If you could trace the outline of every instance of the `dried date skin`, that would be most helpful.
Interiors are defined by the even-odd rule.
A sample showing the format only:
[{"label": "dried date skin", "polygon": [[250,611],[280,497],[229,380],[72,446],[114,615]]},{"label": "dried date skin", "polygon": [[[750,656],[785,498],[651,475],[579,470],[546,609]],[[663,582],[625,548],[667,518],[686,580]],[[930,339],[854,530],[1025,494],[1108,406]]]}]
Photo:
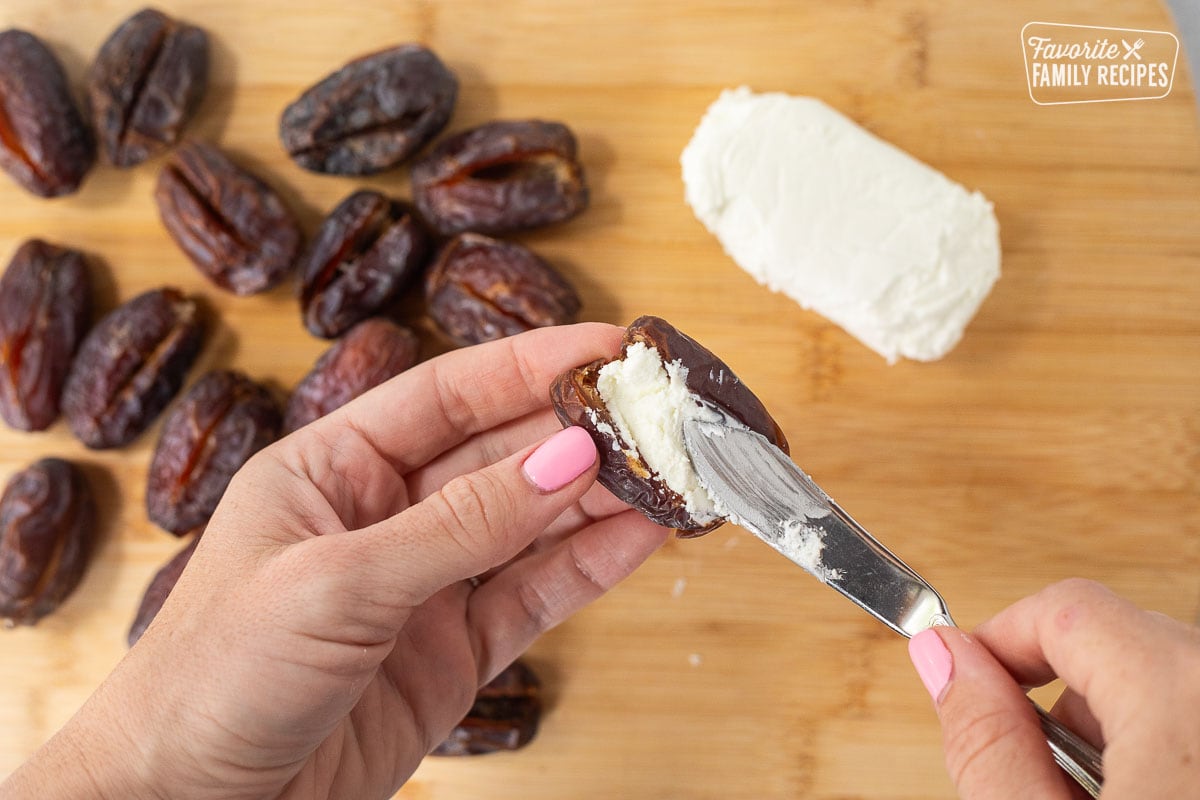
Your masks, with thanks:
[{"label": "dried date skin", "polygon": [[88,94],[95,128],[105,160],[116,167],[131,167],[165,151],[175,144],[199,105],[207,87],[209,52],[208,36],[202,29],[176,20],[152,8],[145,8],[125,20],[102,45],[88,73]]},{"label": "dried date skin", "polygon": [[[601,359],[566,372],[556,378],[550,389],[552,403],[563,426],[578,425],[587,430],[596,444],[601,463],[598,480],[615,495],[658,524],[677,529],[679,538],[691,538],[709,532],[723,523],[723,518],[706,523],[693,517],[685,507],[683,498],[652,472],[638,454],[629,452],[616,438],[616,426],[596,386],[600,368],[613,359]],[[757,397],[720,358],[661,318],[644,316],[634,321],[625,331],[620,359],[632,344],[639,342],[656,349],[664,363],[677,361],[687,369],[686,386],[691,393],[718,407],[786,452],[788,445],[783,432]]]},{"label": "dried date skin", "polygon": [[78,585],[90,560],[95,534],[95,504],[88,484],[80,469],[65,460],[49,458],[38,461],[12,477],[0,498],[0,617],[8,625],[33,625],[58,608]]},{"label": "dried date skin", "polygon": [[373,53],[351,61],[302,93],[282,114],[279,132],[285,150],[299,166],[315,172],[345,175],[369,175],[392,168],[420,149],[446,125],[452,113],[458,90],[457,79],[432,51],[414,43]]},{"label": "dried date skin", "polygon": [[202,332],[196,303],[172,287],[145,292],[106,315],[86,336],[73,362],[63,391],[62,408],[73,433],[87,446],[96,450],[128,444],[150,425],[179,390],[202,345]]},{"label": "dried date skin", "polygon": [[565,324],[574,321],[581,307],[579,296],[563,276],[529,249],[514,243],[500,241],[474,233],[459,235],[445,244],[426,278],[426,299],[428,312],[441,329],[457,343],[467,345],[490,341],[536,328]]},{"label": "dried date skin", "polygon": [[127,636],[127,644],[131,648],[142,636],[159,611],[178,580],[194,552],[200,538],[199,533],[180,551],[174,556],[155,574],[143,595]]},{"label": "dried date skin", "polygon": [[88,270],[82,253],[34,239],[21,244],[0,281],[0,415],[10,427],[26,431],[44,430],[58,418],[63,387],[74,354],[86,331],[90,315],[91,296]]},{"label": "dried date skin", "polygon": [[573,133],[562,123],[534,120],[491,122],[447,138],[412,165],[413,202],[433,229],[444,236],[467,231],[492,234],[531,228],[564,221],[587,209],[589,194]]},{"label": "dried date skin", "polygon": [[518,659],[478,691],[475,701],[467,715],[430,754],[438,756],[465,756],[520,749],[529,743],[536,734],[541,715],[540,682],[528,665]]},{"label": "dried date skin", "polygon": [[236,371],[219,370],[207,373],[190,389],[167,417],[150,465],[146,501],[149,519],[170,533],[181,536],[205,524],[211,516],[234,475],[253,455],[279,437],[282,421],[281,409],[267,388]]},{"label": "dried date skin", "polygon": [[284,431],[290,433],[327,414],[417,363],[420,342],[411,330],[381,318],[371,318],[357,324],[319,357],[312,369],[299,383],[289,398],[284,419]]},{"label": "dried date skin", "polygon": [[10,29],[0,32],[0,167],[25,189],[39,196],[48,198],[69,194],[77,190],[95,161],[95,144],[91,131],[76,105],[63,68],[49,49],[35,36],[22,30]]},{"label": "dried date skin", "polygon": [[326,217],[300,261],[299,272],[302,282],[300,296],[305,327],[314,335],[326,338],[339,336],[355,324],[377,313],[392,304],[421,271],[430,249],[429,236],[409,207],[374,191],[360,190],[347,197]]},{"label": "dried date skin", "polygon": [[259,178],[237,166],[213,146],[196,141],[188,141],[175,151],[158,176],[155,195],[161,219],[171,236],[199,270],[215,284],[238,295],[249,295],[275,287],[290,271],[298,256],[302,242],[300,227],[277,193]]}]

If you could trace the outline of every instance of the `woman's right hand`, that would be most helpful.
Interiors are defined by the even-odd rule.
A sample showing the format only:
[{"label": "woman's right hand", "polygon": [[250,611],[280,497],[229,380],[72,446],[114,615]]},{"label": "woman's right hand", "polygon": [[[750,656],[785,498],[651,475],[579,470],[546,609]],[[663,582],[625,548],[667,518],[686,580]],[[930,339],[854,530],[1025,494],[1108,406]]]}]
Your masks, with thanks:
[{"label": "woman's right hand", "polygon": [[1060,677],[1068,687],[1052,711],[1063,723],[1104,752],[1104,799],[1200,798],[1200,630],[1155,612],[1143,611],[1097,583],[1075,578],[1049,587],[1012,605],[968,634],[954,628],[938,627],[920,633],[910,641],[910,656],[934,700],[942,727],[947,768],[961,796],[967,800],[994,798],[1066,799],[1087,797],[1053,761],[1034,710],[1022,687],[1038,686]]}]

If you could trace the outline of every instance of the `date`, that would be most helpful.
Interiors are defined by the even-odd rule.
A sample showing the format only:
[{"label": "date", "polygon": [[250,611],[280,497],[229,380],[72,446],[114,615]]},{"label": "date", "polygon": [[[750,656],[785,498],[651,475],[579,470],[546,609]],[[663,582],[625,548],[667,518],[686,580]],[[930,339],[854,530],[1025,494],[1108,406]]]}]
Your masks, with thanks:
[{"label": "date", "polygon": [[128,647],[132,647],[142,636],[161,608],[180,577],[195,550],[200,538],[199,533],[180,551],[174,556],[155,574],[143,595],[127,636]]},{"label": "date", "polygon": [[[611,361],[622,359],[632,347],[639,344],[654,350],[664,367],[669,364],[682,369],[687,392],[699,403],[717,407],[787,452],[788,446],[783,432],[758,398],[719,357],[660,317],[644,316],[634,321],[625,331],[621,354],[614,359],[600,359],[557,376],[550,389],[552,404],[563,425],[579,425],[590,433],[601,457],[598,479],[610,492],[660,525],[677,529],[679,538],[690,538],[709,532],[725,522],[723,517],[697,514],[688,508],[684,497],[651,468],[641,451],[621,438],[621,426],[610,411],[598,387],[601,369]],[[682,441],[681,429],[677,438]]]},{"label": "date", "polygon": [[431,753],[437,756],[465,756],[520,749],[529,743],[536,734],[542,711],[539,680],[528,664],[518,660],[502,671],[491,681],[478,691],[475,701],[467,715]]},{"label": "date", "polygon": [[214,146],[189,140],[175,152],[159,174],[155,195],[161,219],[171,236],[199,270],[215,284],[238,295],[251,295],[274,287],[291,271],[303,242],[299,225],[278,194],[262,180],[237,166]]},{"label": "date", "polygon": [[10,29],[0,33],[0,166],[20,185],[33,194],[47,198],[69,194],[77,190],[95,161],[95,144],[91,132],[75,103],[63,68],[51,51],[35,36],[22,30]]},{"label": "date", "polygon": [[390,169],[417,151],[446,125],[451,115],[458,92],[458,80],[433,52],[417,44],[407,44],[354,59],[310,88],[284,110],[280,124],[280,138],[287,153],[299,165],[313,172],[347,175],[368,175]]},{"label": "date", "polygon": [[282,422],[280,407],[267,388],[236,371],[219,370],[207,373],[187,393],[167,417],[150,465],[146,501],[149,519],[179,537],[207,523],[234,475],[254,454],[278,438]]},{"label": "date", "polygon": [[95,128],[105,160],[116,167],[131,167],[166,151],[175,144],[199,105],[207,88],[209,53],[208,36],[202,29],[176,20],[152,8],[145,8],[125,20],[102,45],[88,73],[88,92]]},{"label": "date", "polygon": [[447,235],[468,231],[493,234],[535,227],[563,221],[580,213],[588,206],[589,194],[573,133],[562,123],[533,120],[491,122],[447,138],[412,166],[412,186],[414,201],[423,218],[440,234]]},{"label": "date", "polygon": [[562,275],[530,250],[515,243],[498,241],[478,234],[468,233],[459,235],[445,244],[426,279],[427,311],[443,331],[459,344],[474,344],[501,338],[535,328],[569,323],[574,320],[581,307],[580,297]]},{"label": "date", "polygon": [[0,498],[0,617],[8,625],[33,625],[58,608],[80,583],[91,555],[94,539],[95,504],[89,486],[81,470],[69,461],[47,457],[12,476]]},{"label": "date", "polygon": [[202,345],[202,332],[197,305],[175,288],[162,288],[141,294],[106,315],[84,338],[64,385],[62,408],[72,432],[87,446],[94,449],[118,447],[130,442],[148,427],[178,392]]},{"label": "date", "polygon": [[375,191],[360,190],[346,198],[325,218],[300,263],[302,313],[306,328],[317,337],[335,338],[358,322],[376,314],[397,300],[404,288],[414,280],[423,266],[430,249],[429,236],[408,207]]},{"label": "date", "polygon": [[0,281],[0,415],[10,427],[26,431],[40,431],[50,426],[59,416],[61,395],[73,356],[86,331],[90,316],[90,286],[88,270],[82,253],[34,239],[21,244]]},{"label": "date", "polygon": [[419,354],[419,342],[413,331],[382,318],[370,318],[354,326],[318,359],[311,370],[300,382],[290,397],[286,408],[284,426],[286,432],[292,432],[336,409],[415,364]]}]

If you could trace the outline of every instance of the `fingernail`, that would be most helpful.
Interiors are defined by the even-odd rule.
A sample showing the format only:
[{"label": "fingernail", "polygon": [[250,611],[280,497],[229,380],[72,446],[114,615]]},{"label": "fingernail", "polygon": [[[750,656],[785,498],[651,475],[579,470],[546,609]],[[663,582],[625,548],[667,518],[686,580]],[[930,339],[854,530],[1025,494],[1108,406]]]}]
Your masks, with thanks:
[{"label": "fingernail", "polygon": [[547,492],[556,490],[566,485],[588,469],[597,458],[597,450],[589,434],[582,427],[572,426],[558,432],[539,446],[524,462],[523,470],[528,478],[540,489]]},{"label": "fingernail", "polygon": [[925,687],[934,701],[938,703],[950,679],[952,671],[952,659],[951,654],[940,637],[934,629],[927,629],[910,638],[908,648],[910,658]]}]

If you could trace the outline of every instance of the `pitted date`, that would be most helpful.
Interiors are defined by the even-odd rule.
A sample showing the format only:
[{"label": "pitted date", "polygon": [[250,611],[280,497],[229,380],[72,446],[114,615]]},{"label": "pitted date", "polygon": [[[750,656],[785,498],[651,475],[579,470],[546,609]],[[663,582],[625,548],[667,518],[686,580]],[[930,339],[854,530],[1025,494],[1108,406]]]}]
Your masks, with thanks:
[{"label": "pitted date", "polygon": [[577,153],[576,138],[564,124],[536,120],[491,122],[447,138],[412,165],[413,200],[426,221],[440,234],[447,235],[468,231],[491,234],[536,227],[566,220],[582,212],[588,206],[589,194]]},{"label": "pitted date", "polygon": [[[684,499],[648,467],[641,455],[618,440],[619,428],[596,387],[600,369],[612,359],[601,359],[563,373],[551,385],[552,404],[562,425],[580,425],[592,436],[600,456],[599,481],[615,495],[658,524],[677,529],[680,538],[695,537],[711,531],[724,522],[723,518],[707,521],[698,519],[686,508]],[[783,432],[758,398],[720,358],[663,319],[645,315],[637,319],[626,330],[619,359],[637,342],[656,349],[663,363],[677,362],[686,369],[686,388],[700,400],[717,407],[787,452],[788,446]]]},{"label": "pitted date", "polygon": [[39,461],[12,477],[0,498],[0,617],[9,625],[32,625],[58,608],[79,584],[89,561],[94,539],[95,506],[90,489],[81,471],[71,463],[60,459],[48,458]]},{"label": "pitted date", "polygon": [[302,243],[300,227],[277,193],[259,178],[240,168],[213,146],[196,141],[188,141],[175,152],[159,174],[155,195],[161,219],[168,231],[190,260],[216,285],[240,295],[250,295],[276,286],[293,267]]},{"label": "pitted date", "polygon": [[431,756],[463,756],[515,750],[526,746],[536,734],[541,715],[540,682],[528,665],[518,659],[478,691],[475,701],[467,715],[453,730],[450,735],[432,751]]},{"label": "pitted date", "polygon": [[139,640],[162,607],[193,554],[200,538],[199,533],[180,551],[167,562],[155,575],[145,591],[127,635],[127,643],[130,648]]},{"label": "pitted date", "polygon": [[194,530],[208,521],[235,473],[257,452],[278,438],[282,420],[279,405],[266,388],[239,372],[222,370],[208,373],[191,388],[167,417],[150,465],[146,502],[149,519],[177,536]]},{"label": "pitted date", "polygon": [[101,449],[126,445],[147,428],[177,393],[201,346],[202,334],[197,305],[175,288],[162,288],[139,295],[105,316],[86,336],[74,360],[64,388],[62,406],[71,430],[88,448]]},{"label": "pitted date", "polygon": [[306,328],[315,335],[326,338],[336,337],[358,322],[377,313],[393,302],[422,269],[430,248],[429,236],[408,207],[375,191],[360,190],[346,198],[326,217],[300,262],[302,312]]},{"label": "pitted date", "polygon": [[280,124],[280,138],[289,156],[304,168],[316,172],[347,175],[369,175],[389,169],[413,154],[443,128],[452,114],[459,82],[431,50],[410,43],[355,59],[315,84],[284,110]]},{"label": "pitted date", "polygon": [[0,32],[0,166],[23,188],[41,197],[55,197],[75,192],[95,161],[95,146],[91,132],[75,104],[62,66],[48,48],[36,37],[25,31],[11,29]]},{"label": "pitted date", "polygon": [[426,280],[427,311],[437,324],[458,344],[474,344],[501,338],[535,328],[569,323],[574,320],[581,307],[580,299],[571,285],[549,264],[525,247],[476,234],[460,234],[445,244]]},{"label": "pitted date", "polygon": [[419,341],[412,331],[383,318],[371,318],[357,324],[319,357],[312,369],[299,383],[289,399],[286,410],[284,428],[290,433],[344,405],[351,400],[412,366],[418,361]]},{"label": "pitted date", "polygon": [[131,167],[167,150],[176,142],[201,101],[207,86],[209,49],[208,36],[202,29],[176,20],[152,8],[146,8],[125,20],[102,45],[88,75],[88,93],[96,131],[106,162],[118,167]]},{"label": "pitted date", "polygon": [[90,285],[87,266],[81,252],[30,239],[19,248],[0,281],[0,415],[10,427],[26,431],[45,430],[59,417],[60,399],[72,357],[85,333],[90,315]]}]

